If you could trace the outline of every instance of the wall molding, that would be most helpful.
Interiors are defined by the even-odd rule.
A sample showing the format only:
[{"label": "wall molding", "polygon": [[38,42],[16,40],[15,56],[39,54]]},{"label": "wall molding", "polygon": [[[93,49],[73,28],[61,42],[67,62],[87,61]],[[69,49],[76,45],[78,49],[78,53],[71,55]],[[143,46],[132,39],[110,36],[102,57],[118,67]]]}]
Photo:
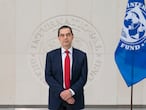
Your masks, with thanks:
[{"label": "wall molding", "polygon": [[[47,105],[0,105],[0,108],[47,108]],[[129,108],[132,106],[128,105],[85,105],[85,108]],[[146,105],[133,105],[133,108],[146,108]]]}]

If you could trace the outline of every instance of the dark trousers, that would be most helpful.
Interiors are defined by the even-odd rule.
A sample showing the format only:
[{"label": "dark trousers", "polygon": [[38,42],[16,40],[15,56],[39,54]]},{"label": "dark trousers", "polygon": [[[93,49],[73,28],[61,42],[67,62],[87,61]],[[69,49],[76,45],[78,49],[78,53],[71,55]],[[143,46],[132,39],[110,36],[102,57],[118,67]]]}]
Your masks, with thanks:
[{"label": "dark trousers", "polygon": [[62,103],[59,108],[58,110],[73,110],[73,105],[71,104],[65,103],[67,102],[62,102]]}]

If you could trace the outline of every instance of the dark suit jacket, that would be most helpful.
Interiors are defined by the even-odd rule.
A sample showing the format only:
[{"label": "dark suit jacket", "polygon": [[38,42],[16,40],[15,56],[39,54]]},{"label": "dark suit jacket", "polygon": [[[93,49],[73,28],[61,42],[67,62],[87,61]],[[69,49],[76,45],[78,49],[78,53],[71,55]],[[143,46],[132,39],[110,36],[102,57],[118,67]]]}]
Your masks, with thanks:
[{"label": "dark suit jacket", "polygon": [[[53,50],[47,53],[46,59],[45,74],[45,79],[47,83],[49,86],[49,101],[48,108],[55,110],[59,107],[62,102],[62,100],[60,97],[60,92],[64,90],[63,85],[63,74],[62,63],[61,48],[57,48],[59,49]],[[77,49],[73,48],[73,52],[72,72],[71,84],[71,88],[75,93],[75,95],[73,96],[75,99],[75,103],[73,106],[74,110],[76,110],[84,108],[84,88],[83,88],[87,80],[88,67],[87,66],[87,58],[86,53],[83,52]]]}]

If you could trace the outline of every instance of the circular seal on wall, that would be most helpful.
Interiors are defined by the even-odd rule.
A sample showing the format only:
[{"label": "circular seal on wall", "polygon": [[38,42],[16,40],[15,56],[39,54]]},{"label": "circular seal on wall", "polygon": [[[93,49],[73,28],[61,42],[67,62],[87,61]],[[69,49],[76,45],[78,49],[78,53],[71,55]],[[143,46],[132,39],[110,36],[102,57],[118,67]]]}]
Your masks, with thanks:
[{"label": "circular seal on wall", "polygon": [[29,45],[29,66],[32,71],[37,77],[41,82],[45,83],[45,72],[44,74],[45,66],[46,54],[47,52],[56,48],[60,47],[60,43],[59,43],[57,34],[58,28],[62,26],[63,25],[68,25],[72,27],[74,35],[73,46],[74,47],[79,49],[82,50],[87,53],[88,63],[88,79],[87,86],[91,84],[91,82],[100,77],[100,72],[103,62],[104,48],[103,43],[101,39],[101,37],[99,33],[93,25],[86,20],[80,17],[71,15],[59,15],[61,16],[56,16],[51,18],[44,21],[37,27],[36,28],[33,33],[32,38]]}]

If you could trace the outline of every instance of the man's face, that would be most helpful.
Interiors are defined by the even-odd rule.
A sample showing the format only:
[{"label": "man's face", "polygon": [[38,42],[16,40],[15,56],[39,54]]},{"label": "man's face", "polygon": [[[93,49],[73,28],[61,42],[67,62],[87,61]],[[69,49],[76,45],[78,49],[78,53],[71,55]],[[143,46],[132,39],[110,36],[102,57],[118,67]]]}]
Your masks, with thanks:
[{"label": "man's face", "polygon": [[72,43],[73,37],[73,36],[69,28],[64,28],[60,30],[58,38],[60,42],[62,47],[66,49],[70,48]]}]

